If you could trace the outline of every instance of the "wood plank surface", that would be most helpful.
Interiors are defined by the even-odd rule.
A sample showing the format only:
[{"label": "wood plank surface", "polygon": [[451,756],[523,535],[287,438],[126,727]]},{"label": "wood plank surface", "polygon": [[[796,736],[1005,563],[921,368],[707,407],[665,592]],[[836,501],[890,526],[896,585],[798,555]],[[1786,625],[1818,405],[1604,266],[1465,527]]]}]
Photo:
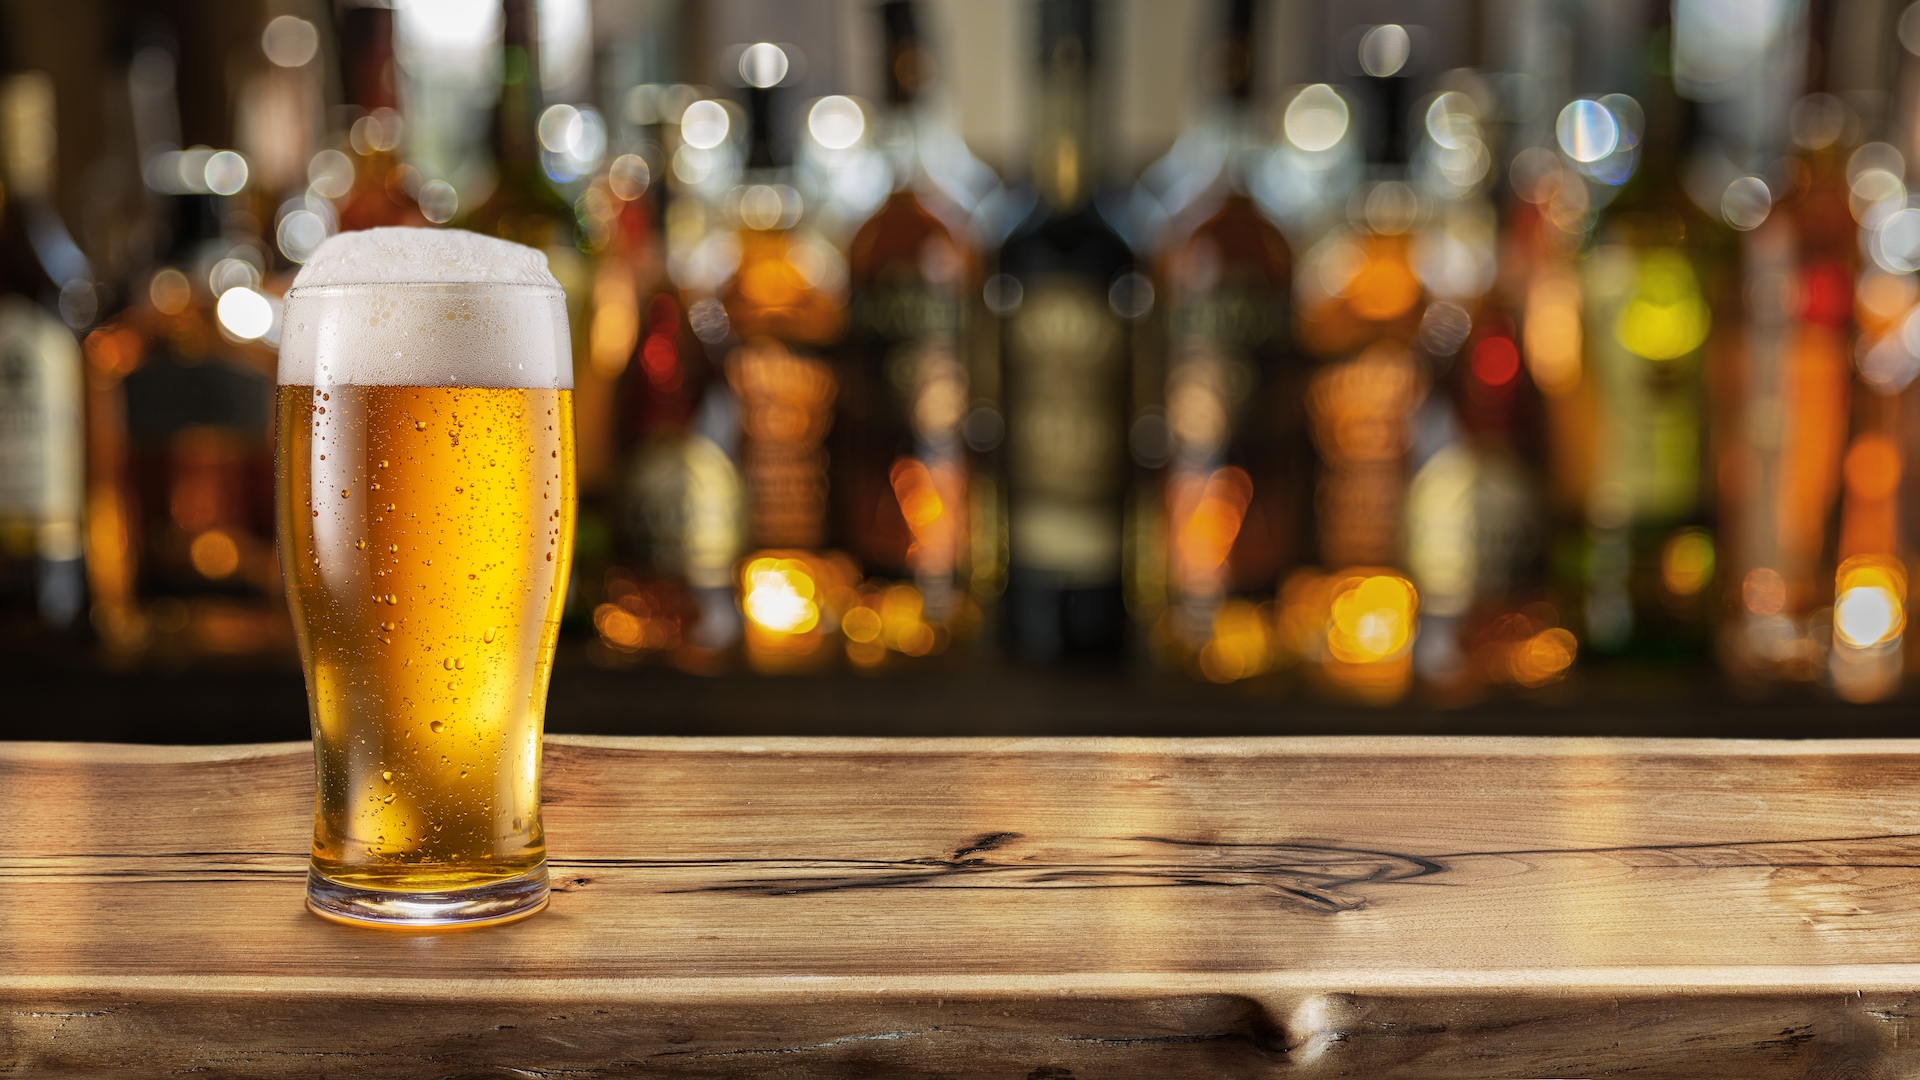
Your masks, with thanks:
[{"label": "wood plank surface", "polygon": [[459,932],[393,934],[327,923],[302,908],[313,782],[306,743],[205,749],[0,742],[0,1076],[667,1077],[1517,1077],[1902,1078],[1920,1073],[1920,743],[1358,738],[1195,740],[757,740],[552,737],[546,750],[545,808],[556,894],[550,909],[517,925]]}]

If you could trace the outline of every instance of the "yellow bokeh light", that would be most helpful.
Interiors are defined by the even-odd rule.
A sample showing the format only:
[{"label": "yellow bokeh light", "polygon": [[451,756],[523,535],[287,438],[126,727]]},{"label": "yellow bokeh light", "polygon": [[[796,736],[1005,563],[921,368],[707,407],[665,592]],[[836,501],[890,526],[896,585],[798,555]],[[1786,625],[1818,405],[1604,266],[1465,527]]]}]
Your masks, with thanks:
[{"label": "yellow bokeh light", "polygon": [[1683,529],[1671,536],[1664,546],[1661,559],[1662,582],[1669,593],[1679,597],[1690,597],[1700,592],[1712,578],[1715,561],[1713,541],[1702,529]]},{"label": "yellow bokeh light", "polygon": [[1236,599],[1226,602],[1214,616],[1212,638],[1200,650],[1197,660],[1201,673],[1212,682],[1229,683],[1263,673],[1273,667],[1273,622],[1271,608]]},{"label": "yellow bokeh light", "polygon": [[1577,642],[1572,633],[1565,629],[1556,627],[1543,630],[1513,648],[1509,657],[1509,664],[1514,680],[1523,687],[1537,688],[1562,679],[1577,655]]},{"label": "yellow bokeh light", "polygon": [[1866,648],[1894,640],[1903,633],[1905,619],[1906,573],[1899,561],[1889,556],[1866,555],[1852,557],[1843,562],[1836,575],[1836,597],[1833,610],[1835,635],[1843,644],[1856,648]]},{"label": "yellow bokeh light", "polygon": [[1659,361],[1674,360],[1691,353],[1706,340],[1712,319],[1691,265],[1677,252],[1659,251],[1648,254],[1641,263],[1636,294],[1621,311],[1614,326],[1615,339],[1626,349],[1646,359]]},{"label": "yellow bokeh light", "polygon": [[190,561],[197,572],[211,580],[220,580],[231,576],[238,568],[240,560],[239,550],[233,538],[218,530],[209,530],[195,537],[189,548]]},{"label": "yellow bokeh light", "polygon": [[1382,574],[1363,578],[1355,577],[1341,583],[1331,604],[1331,617],[1328,632],[1328,650],[1336,659],[1350,663],[1373,663],[1395,655],[1406,646],[1412,634],[1417,606],[1417,595],[1412,584],[1403,577]]},{"label": "yellow bokeh light", "polygon": [[595,608],[593,619],[596,628],[605,642],[612,647],[625,651],[637,650],[642,647],[645,637],[645,625],[639,617],[615,604],[602,604]]},{"label": "yellow bokeh light", "polygon": [[842,630],[850,641],[862,644],[874,642],[881,634],[883,626],[880,614],[870,607],[861,606],[851,608],[842,619]]},{"label": "yellow bokeh light", "polygon": [[1537,386],[1549,396],[1563,396],[1577,388],[1581,378],[1581,291],[1578,283],[1571,274],[1546,274],[1529,289],[1523,338],[1528,368]]},{"label": "yellow bokeh light", "polygon": [[890,476],[903,517],[917,536],[924,533],[944,515],[946,508],[938,493],[931,472],[924,463],[911,458],[903,458],[893,466]]},{"label": "yellow bokeh light", "polygon": [[815,599],[815,583],[806,566],[797,560],[762,558],[751,561],[743,575],[744,595],[742,606],[747,617],[758,627],[777,634],[805,634],[819,624],[820,612]]}]

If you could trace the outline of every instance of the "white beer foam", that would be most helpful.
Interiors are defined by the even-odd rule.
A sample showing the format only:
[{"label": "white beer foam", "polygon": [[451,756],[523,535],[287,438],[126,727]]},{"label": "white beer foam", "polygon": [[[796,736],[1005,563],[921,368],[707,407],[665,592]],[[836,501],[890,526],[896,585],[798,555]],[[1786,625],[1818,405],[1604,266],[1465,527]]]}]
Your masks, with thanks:
[{"label": "white beer foam", "polygon": [[572,389],[570,336],[563,294],[539,250],[461,230],[383,228],[336,235],[324,242],[295,279],[283,315],[278,380],[282,385],[435,386]]}]

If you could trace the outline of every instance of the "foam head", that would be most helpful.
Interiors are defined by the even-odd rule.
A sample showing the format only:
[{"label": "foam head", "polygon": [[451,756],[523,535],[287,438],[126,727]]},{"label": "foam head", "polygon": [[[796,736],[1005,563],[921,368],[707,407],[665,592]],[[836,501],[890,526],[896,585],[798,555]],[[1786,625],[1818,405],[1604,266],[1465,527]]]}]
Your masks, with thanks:
[{"label": "foam head", "polygon": [[284,311],[278,382],[284,385],[443,386],[571,389],[572,381],[570,343],[564,296],[540,250],[457,229],[382,228],[336,235],[319,246],[293,283]]}]

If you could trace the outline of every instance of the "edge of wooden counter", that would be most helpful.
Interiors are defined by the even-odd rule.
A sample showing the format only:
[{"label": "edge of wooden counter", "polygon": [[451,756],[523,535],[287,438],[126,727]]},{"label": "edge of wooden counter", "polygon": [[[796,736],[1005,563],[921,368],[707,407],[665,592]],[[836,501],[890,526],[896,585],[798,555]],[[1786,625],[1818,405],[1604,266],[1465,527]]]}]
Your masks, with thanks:
[{"label": "edge of wooden counter", "polygon": [[[1920,739],[1757,740],[1753,739],[1523,736],[1376,736],[1122,737],[796,737],[622,736],[554,734],[545,737],[549,746],[657,753],[820,754],[884,753],[1109,754],[1171,753],[1233,757],[1308,755],[1383,757],[1428,755],[1501,757],[1650,756],[1834,756],[1920,753]],[[98,742],[0,741],[0,760],[49,763],[66,761],[112,764],[172,764],[274,757],[311,752],[309,742],[290,742],[188,746]]]}]

